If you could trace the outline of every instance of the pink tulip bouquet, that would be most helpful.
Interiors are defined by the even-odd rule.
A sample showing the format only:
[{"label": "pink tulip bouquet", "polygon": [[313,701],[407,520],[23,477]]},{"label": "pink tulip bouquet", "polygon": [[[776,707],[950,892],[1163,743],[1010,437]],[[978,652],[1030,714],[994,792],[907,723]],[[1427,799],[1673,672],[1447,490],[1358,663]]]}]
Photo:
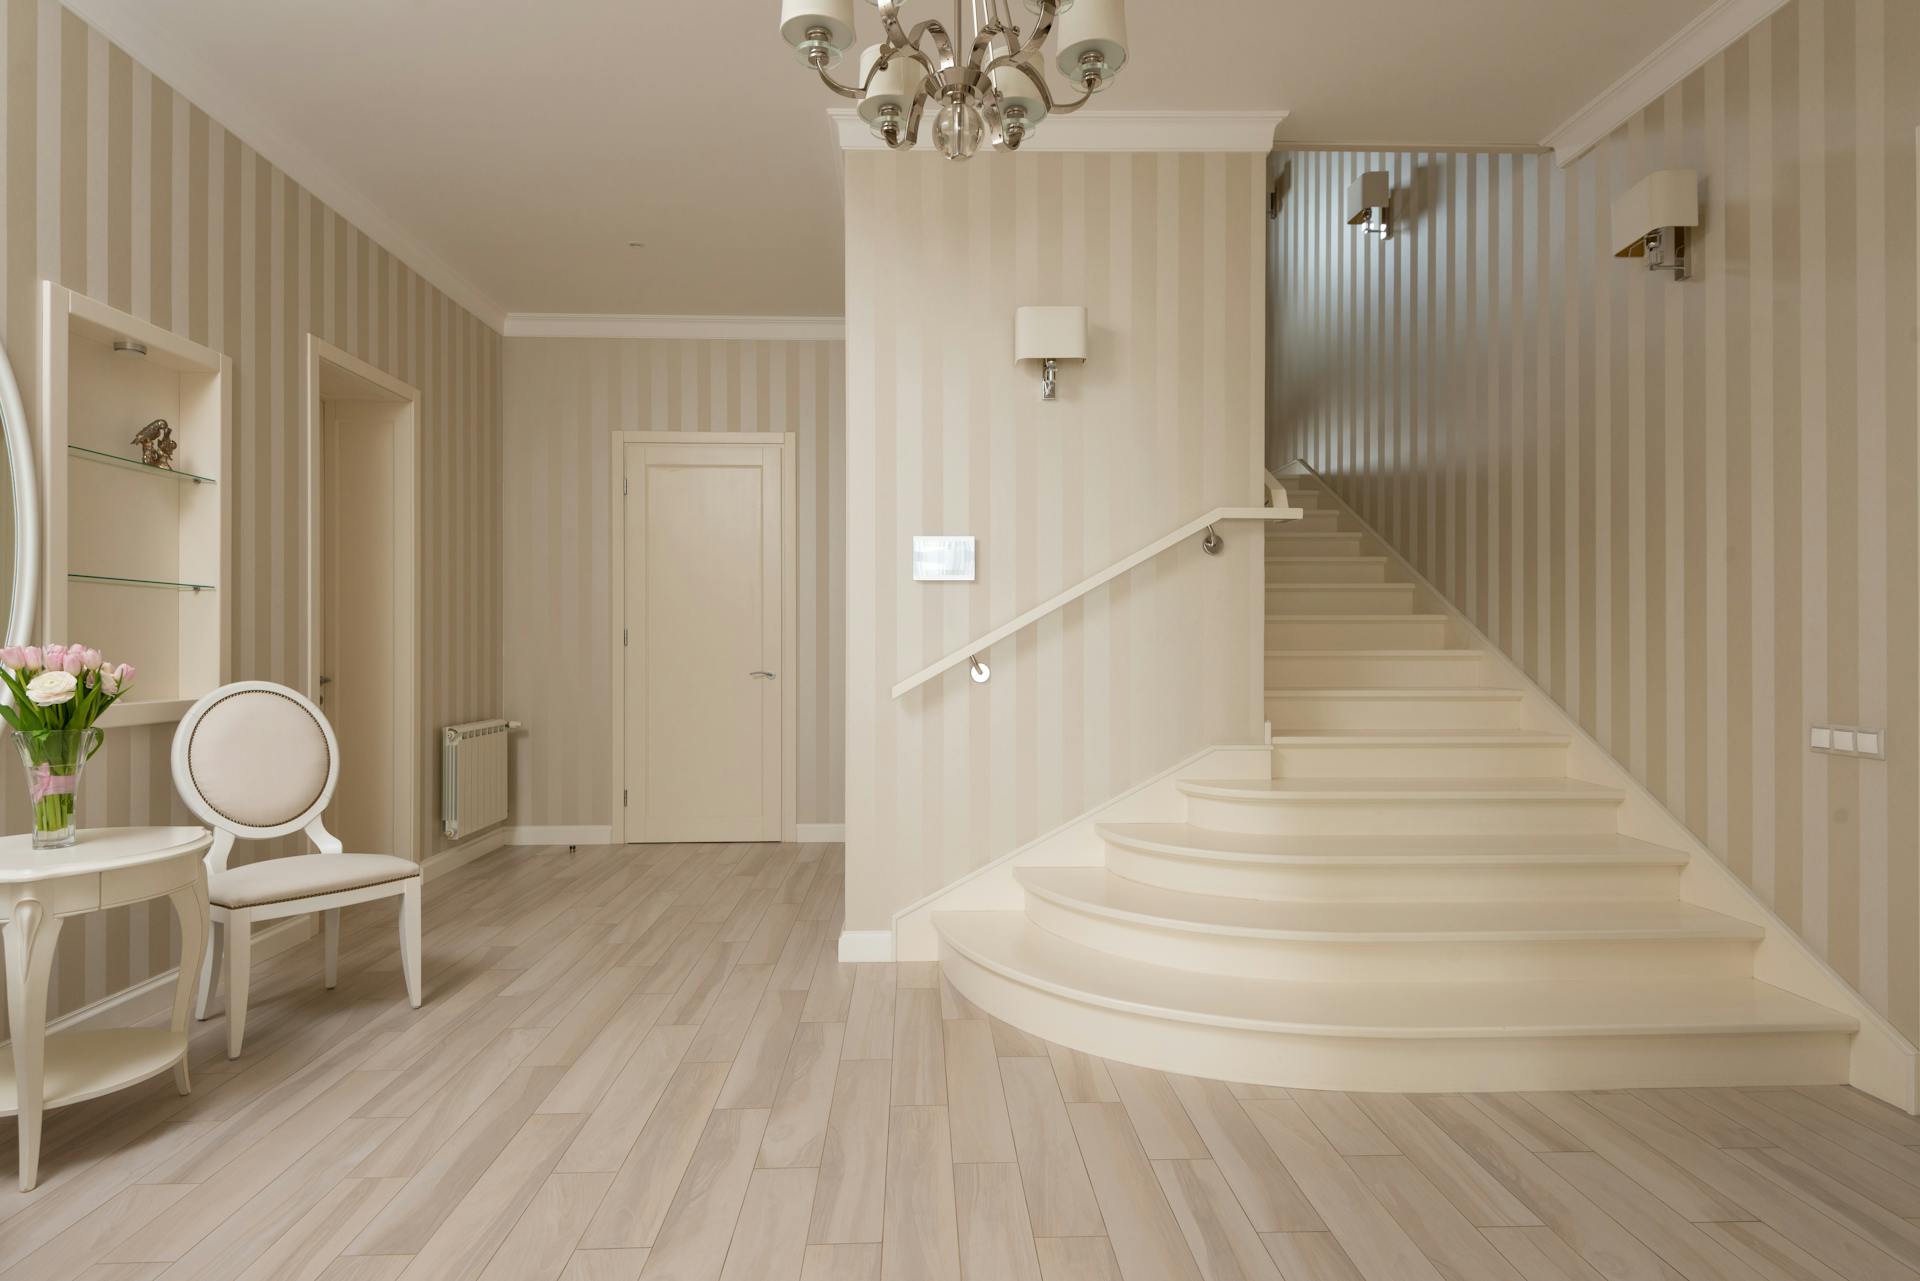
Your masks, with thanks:
[{"label": "pink tulip bouquet", "polygon": [[72,845],[76,839],[75,806],[83,768],[105,738],[94,722],[130,687],[135,672],[131,665],[106,663],[99,651],[83,645],[52,645],[45,647],[0,646],[0,680],[8,697],[0,705],[0,714],[10,726],[26,772],[35,815],[34,847],[57,848]]}]

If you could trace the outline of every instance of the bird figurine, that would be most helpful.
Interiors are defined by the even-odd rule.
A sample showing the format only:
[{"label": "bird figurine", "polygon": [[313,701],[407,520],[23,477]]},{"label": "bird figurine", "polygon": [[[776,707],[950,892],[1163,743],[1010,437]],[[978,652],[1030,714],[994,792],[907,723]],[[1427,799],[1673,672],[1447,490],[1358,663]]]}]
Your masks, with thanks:
[{"label": "bird figurine", "polygon": [[142,462],[146,465],[162,469],[172,470],[171,459],[179,444],[173,439],[170,426],[165,419],[155,419],[144,427],[130,442],[142,447]]}]

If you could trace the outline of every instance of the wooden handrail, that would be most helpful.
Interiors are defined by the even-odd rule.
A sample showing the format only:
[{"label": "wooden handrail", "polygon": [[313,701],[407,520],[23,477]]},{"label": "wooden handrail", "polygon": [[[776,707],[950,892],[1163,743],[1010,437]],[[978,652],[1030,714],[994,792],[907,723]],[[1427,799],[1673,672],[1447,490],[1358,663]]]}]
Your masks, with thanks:
[{"label": "wooden handrail", "polygon": [[1178,528],[1004,624],[958,648],[893,686],[891,695],[896,699],[950,670],[967,663],[986,650],[1184,540],[1206,531],[1213,524],[1229,521],[1266,521],[1298,519],[1305,513],[1286,504],[1283,484],[1268,476],[1273,507],[1220,507],[1193,519]]}]

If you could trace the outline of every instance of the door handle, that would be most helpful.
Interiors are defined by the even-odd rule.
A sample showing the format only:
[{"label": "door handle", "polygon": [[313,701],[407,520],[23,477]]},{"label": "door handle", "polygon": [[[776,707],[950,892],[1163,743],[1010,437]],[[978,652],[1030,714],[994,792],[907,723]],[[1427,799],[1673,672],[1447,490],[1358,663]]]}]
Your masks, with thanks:
[{"label": "door handle", "polygon": [[770,671],[757,670],[749,673],[750,678],[765,678],[771,680],[777,679],[776,674]]}]

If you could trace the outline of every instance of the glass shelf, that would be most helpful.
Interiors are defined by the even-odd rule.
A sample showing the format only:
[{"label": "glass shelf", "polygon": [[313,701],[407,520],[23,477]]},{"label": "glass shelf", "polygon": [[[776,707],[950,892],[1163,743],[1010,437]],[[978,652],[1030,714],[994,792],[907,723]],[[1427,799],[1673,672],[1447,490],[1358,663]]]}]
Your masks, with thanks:
[{"label": "glass shelf", "polygon": [[69,580],[99,584],[194,592],[217,590],[214,585],[117,576],[110,576],[76,573],[68,573]]},{"label": "glass shelf", "polygon": [[136,459],[111,454],[76,445],[68,444],[69,453],[91,462],[117,466],[121,468],[193,484],[217,484],[216,478],[185,471],[150,466]]}]

